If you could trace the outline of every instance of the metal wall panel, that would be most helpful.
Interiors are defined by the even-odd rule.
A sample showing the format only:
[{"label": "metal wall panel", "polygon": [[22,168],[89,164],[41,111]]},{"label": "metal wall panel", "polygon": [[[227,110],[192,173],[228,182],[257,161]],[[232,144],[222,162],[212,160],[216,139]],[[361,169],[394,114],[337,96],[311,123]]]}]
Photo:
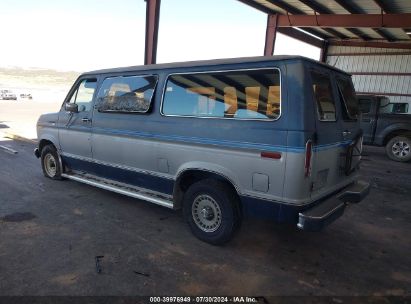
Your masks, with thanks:
[{"label": "metal wall panel", "polygon": [[[407,102],[409,105],[409,113],[411,113],[411,52],[406,50],[381,48],[351,47],[341,46],[330,46],[328,49],[327,63],[338,68],[350,73],[354,73],[353,78],[354,85],[357,92],[375,92],[385,96],[387,93],[409,95],[407,96],[388,96],[392,102]],[[355,73],[378,73],[378,75],[355,75]],[[380,75],[380,73],[390,73],[390,75]],[[402,73],[402,75],[392,75],[397,73]]]}]

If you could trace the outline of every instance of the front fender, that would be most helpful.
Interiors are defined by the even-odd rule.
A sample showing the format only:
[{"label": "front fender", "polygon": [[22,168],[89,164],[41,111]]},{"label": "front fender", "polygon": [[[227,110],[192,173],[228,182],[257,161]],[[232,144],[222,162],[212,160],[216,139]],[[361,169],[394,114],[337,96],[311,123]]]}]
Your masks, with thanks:
[{"label": "front fender", "polygon": [[56,149],[60,150],[60,145],[59,147],[57,137],[51,134],[43,134],[39,139],[39,146],[41,145],[42,141],[47,140],[45,141],[50,141],[56,148]]},{"label": "front fender", "polygon": [[56,148],[56,149],[60,150],[57,122],[58,122],[58,113],[47,113],[49,114],[44,114],[39,117],[37,124],[37,135],[39,143],[39,147],[41,146],[42,142],[42,141],[46,140],[51,142]]}]

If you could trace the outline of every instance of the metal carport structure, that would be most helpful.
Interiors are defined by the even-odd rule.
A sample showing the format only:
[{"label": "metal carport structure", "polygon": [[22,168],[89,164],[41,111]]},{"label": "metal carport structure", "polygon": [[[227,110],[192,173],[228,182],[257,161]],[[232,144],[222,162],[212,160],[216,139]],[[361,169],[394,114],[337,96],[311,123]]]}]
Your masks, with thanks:
[{"label": "metal carport structure", "polygon": [[[391,96],[396,101],[405,101],[411,104],[411,0],[239,0],[238,1],[267,14],[267,20],[264,55],[269,56],[274,53],[277,32],[281,33],[309,44],[321,49],[321,56],[320,60],[345,70],[353,75],[354,83],[358,92]],[[145,64],[156,63],[157,41],[161,0],[145,0],[147,2],[146,25]]]},{"label": "metal carport structure", "polygon": [[403,0],[327,0],[238,0],[268,14],[265,55],[272,54],[275,43],[275,35],[277,31],[286,35],[293,37],[322,49],[322,60],[325,60],[328,46],[349,46],[406,49],[411,49],[411,1]]}]

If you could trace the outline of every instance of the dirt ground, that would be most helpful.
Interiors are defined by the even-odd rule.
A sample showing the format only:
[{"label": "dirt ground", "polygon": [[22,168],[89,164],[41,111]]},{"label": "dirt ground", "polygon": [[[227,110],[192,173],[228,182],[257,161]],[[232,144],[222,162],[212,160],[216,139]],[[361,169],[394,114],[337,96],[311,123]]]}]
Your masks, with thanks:
[{"label": "dirt ground", "polygon": [[[0,149],[0,295],[227,295],[302,296],[307,295],[332,296],[411,295],[411,163],[403,164],[388,161],[381,148],[367,147],[362,167],[363,178],[372,182],[371,194],[361,203],[347,208],[344,216],[320,233],[304,232],[292,227],[254,219],[245,220],[238,235],[224,247],[215,247],[202,242],[192,236],[180,213],[72,181],[53,181],[43,177],[39,161],[33,155],[34,144],[0,139],[0,144],[17,150],[18,154],[10,154]],[[101,274],[96,273],[95,256],[101,256]]]}]

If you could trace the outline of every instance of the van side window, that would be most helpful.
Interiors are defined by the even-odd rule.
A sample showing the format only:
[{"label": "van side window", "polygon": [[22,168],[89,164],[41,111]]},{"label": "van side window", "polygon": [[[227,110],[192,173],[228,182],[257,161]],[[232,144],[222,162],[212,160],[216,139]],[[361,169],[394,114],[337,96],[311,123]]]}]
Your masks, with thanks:
[{"label": "van side window", "polygon": [[348,79],[338,78],[337,81],[339,91],[343,106],[342,112],[344,120],[356,120],[359,113],[359,109],[358,102],[352,82]]},{"label": "van side window", "polygon": [[312,85],[315,100],[317,104],[317,109],[319,120],[324,121],[336,121],[336,111],[335,102],[333,98],[332,90],[331,81],[328,75],[320,73],[315,71],[311,71]]},{"label": "van side window", "polygon": [[359,99],[359,109],[361,113],[366,114],[370,113],[371,107],[371,100],[369,99]]},{"label": "van side window", "polygon": [[263,70],[256,70],[183,74],[169,76],[166,85],[162,111],[163,115],[187,116],[224,118],[247,119],[277,119],[280,115],[280,106],[281,102],[280,89],[280,71],[277,69],[265,69]]},{"label": "van side window", "polygon": [[118,77],[111,77],[104,80],[98,93],[97,102],[97,108],[99,112],[145,113],[149,110],[152,98],[157,81],[157,76],[120,76]]},{"label": "van side window", "polygon": [[88,111],[91,109],[92,102],[97,83],[97,79],[93,78],[94,79],[86,79],[82,80],[75,91],[72,95],[70,99],[69,103],[77,103],[79,112]]}]

